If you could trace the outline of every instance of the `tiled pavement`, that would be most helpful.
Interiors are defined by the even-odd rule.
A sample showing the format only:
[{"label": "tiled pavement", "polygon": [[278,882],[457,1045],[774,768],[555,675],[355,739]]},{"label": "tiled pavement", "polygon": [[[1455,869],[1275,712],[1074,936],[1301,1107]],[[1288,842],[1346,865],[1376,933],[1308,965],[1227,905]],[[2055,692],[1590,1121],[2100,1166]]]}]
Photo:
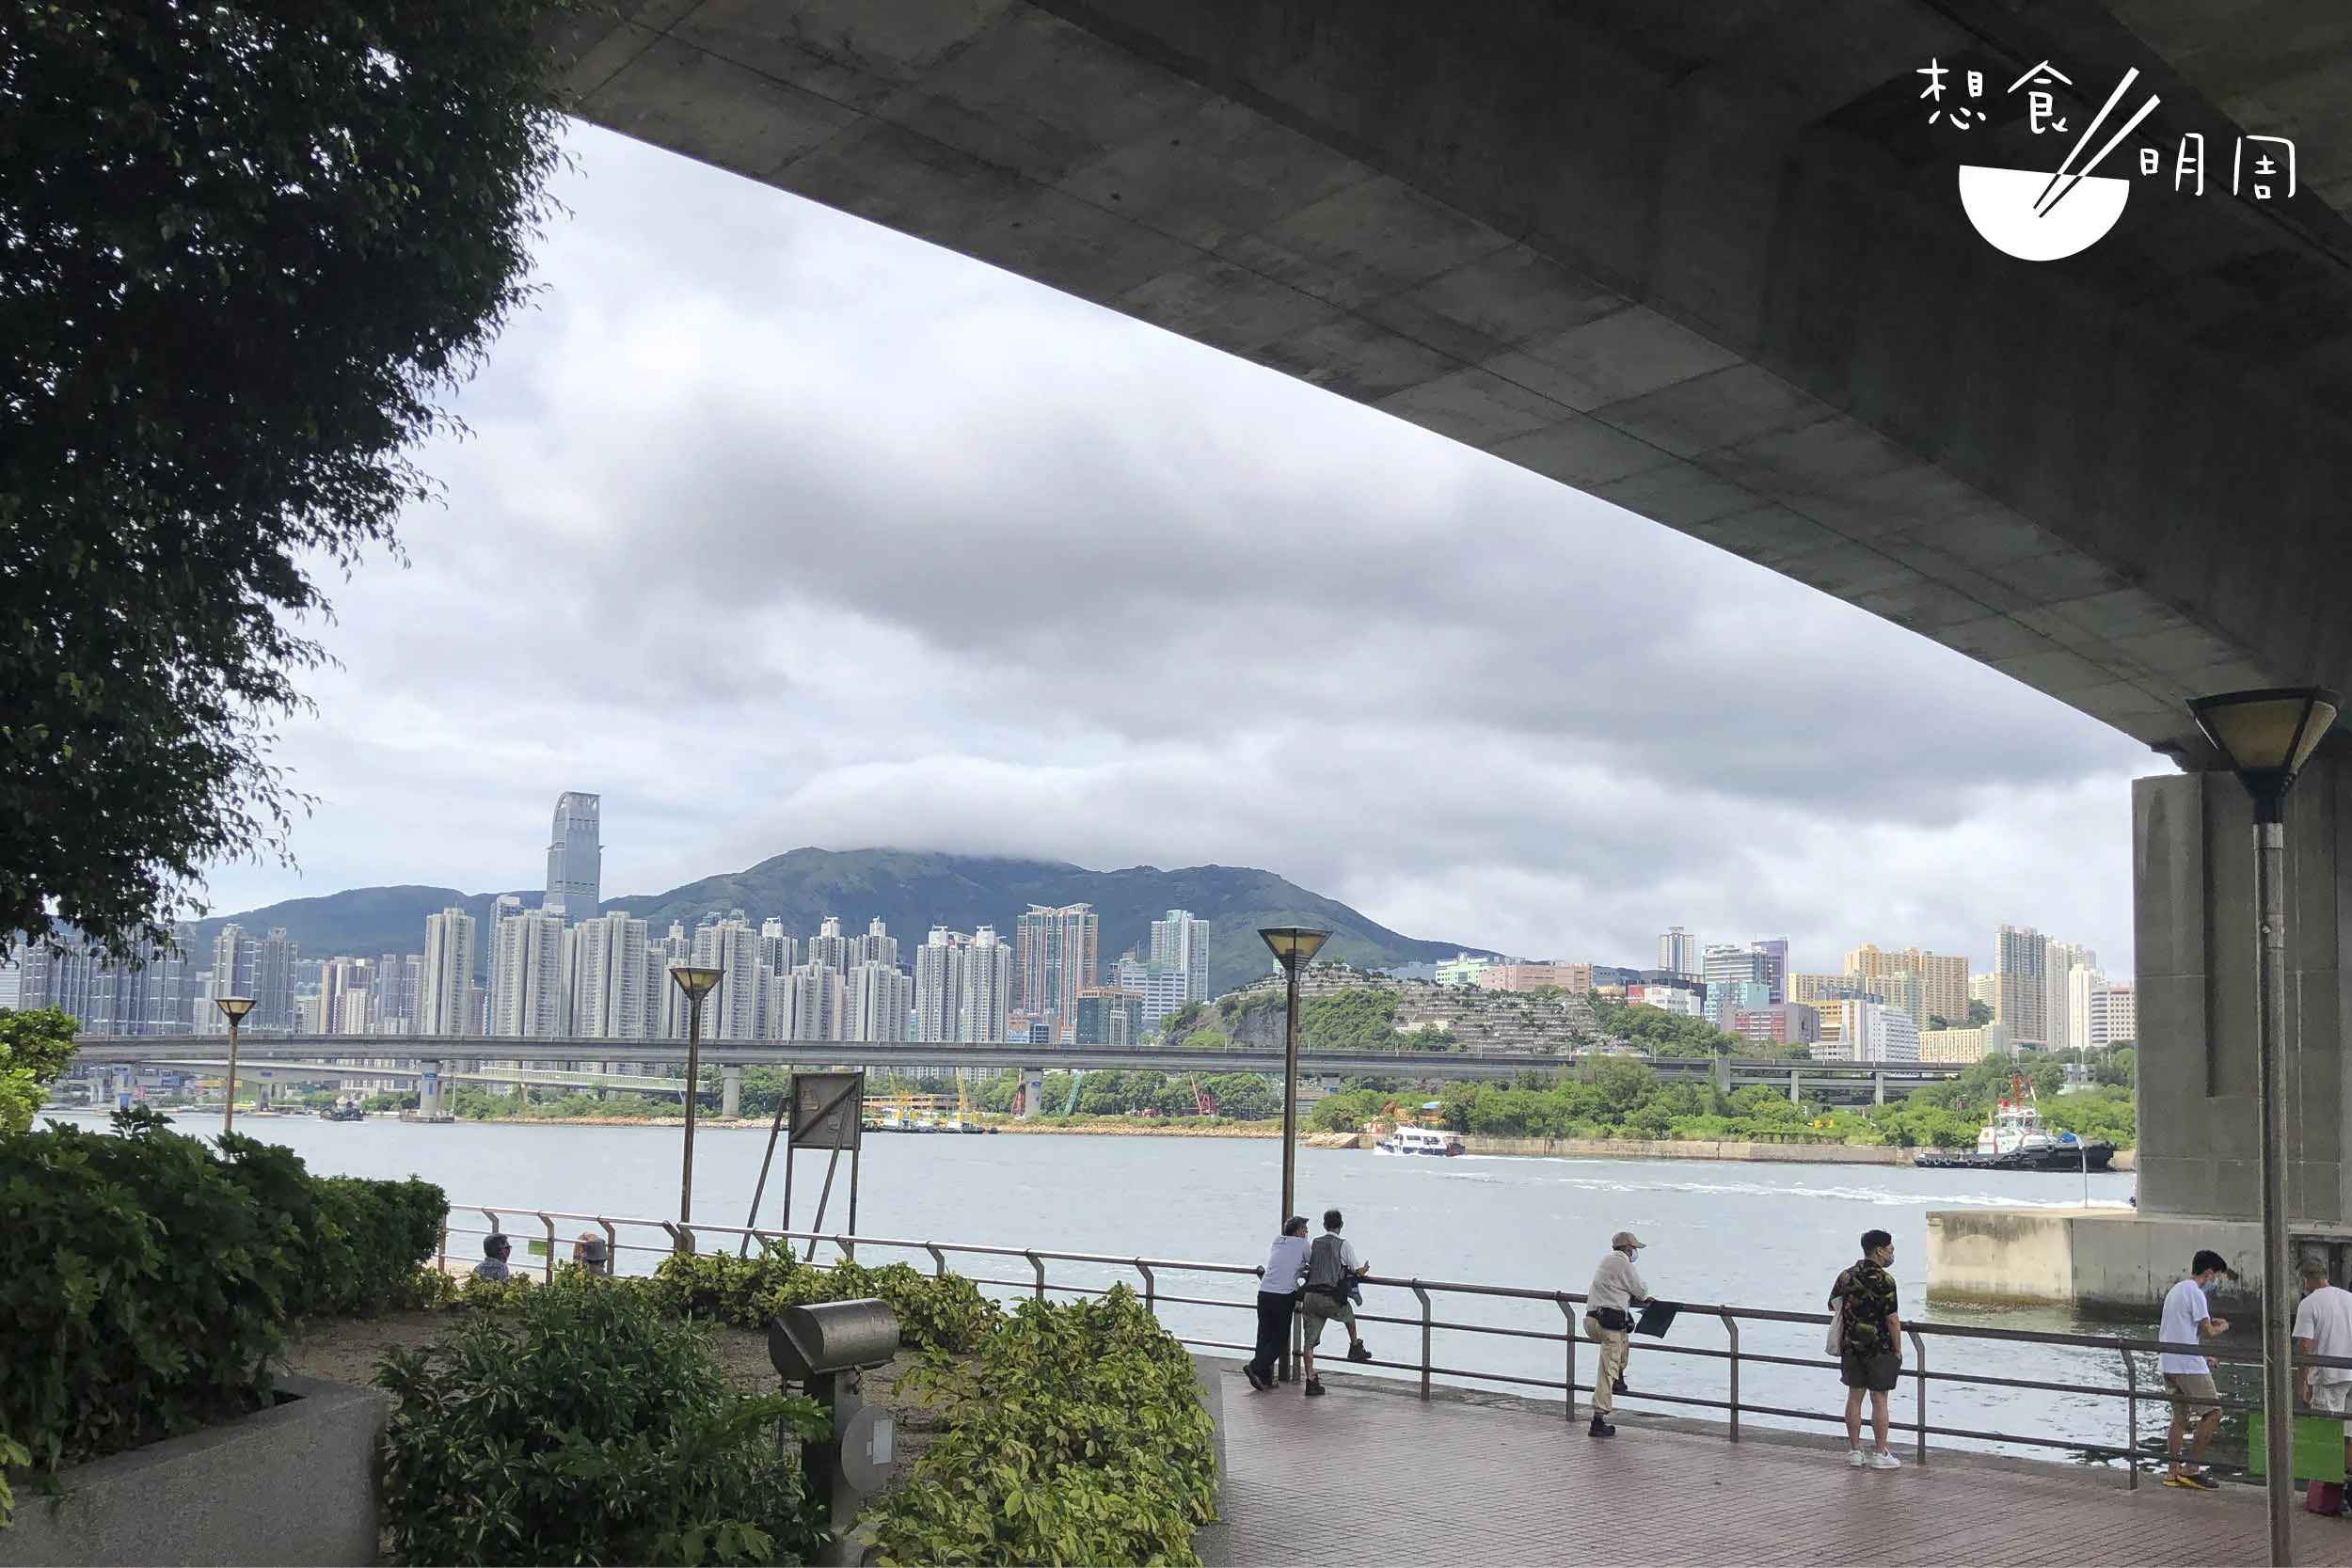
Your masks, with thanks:
[{"label": "tiled pavement", "polygon": [[[1890,1472],[1852,1471],[1838,1449],[1663,1430],[1621,1406],[1616,1438],[1596,1441],[1582,1428],[1513,1402],[1492,1404],[1441,1398],[1424,1404],[1411,1391],[1330,1377],[1328,1396],[1309,1402],[1292,1386],[1254,1395],[1235,1370],[1223,1381],[1232,1560],[1237,1564],[1536,1562],[1762,1564],[2217,1564],[2262,1562],[2266,1545],[2261,1492],[2239,1484],[2214,1495],[2166,1489],[2145,1475],[2133,1493],[2119,1473],[1931,1453],[1929,1465]],[[2352,1522],[2297,1514],[2297,1561],[2352,1565]]]}]

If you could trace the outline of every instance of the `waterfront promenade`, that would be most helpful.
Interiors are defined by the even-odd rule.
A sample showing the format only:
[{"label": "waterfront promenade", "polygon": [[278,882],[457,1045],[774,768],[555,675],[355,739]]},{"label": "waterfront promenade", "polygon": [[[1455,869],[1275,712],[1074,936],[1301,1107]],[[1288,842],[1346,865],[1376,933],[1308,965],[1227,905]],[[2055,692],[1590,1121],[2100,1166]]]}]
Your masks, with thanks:
[{"label": "waterfront promenade", "polygon": [[[1454,1395],[1422,1403],[1409,1387],[1391,1392],[1368,1379],[1328,1376],[1329,1396],[1308,1402],[1292,1387],[1254,1396],[1235,1372],[1224,1384],[1232,1560],[1239,1565],[1441,1561],[1760,1564],[2256,1564],[2266,1553],[2262,1492],[2240,1484],[2211,1495],[2165,1488],[2147,1474],[2133,1493],[2121,1471],[1932,1451],[1924,1468],[1906,1461],[1899,1472],[1853,1471],[1841,1449],[1751,1431],[1736,1445],[1712,1433],[1672,1430],[1620,1403],[1615,1439],[1593,1440],[1582,1427],[1515,1401]],[[2352,1521],[2296,1515],[2297,1562],[2352,1565]]]}]

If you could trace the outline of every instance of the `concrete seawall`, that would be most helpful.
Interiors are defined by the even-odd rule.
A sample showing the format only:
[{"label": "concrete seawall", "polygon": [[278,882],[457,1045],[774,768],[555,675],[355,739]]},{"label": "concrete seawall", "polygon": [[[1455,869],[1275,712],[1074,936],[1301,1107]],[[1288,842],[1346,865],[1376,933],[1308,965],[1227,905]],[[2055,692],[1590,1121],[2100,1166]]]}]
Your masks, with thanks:
[{"label": "concrete seawall", "polygon": [[[1917,1149],[1890,1146],[1734,1141],[1552,1139],[1502,1137],[1463,1133],[1466,1151],[1472,1154],[1609,1159],[1664,1159],[1785,1164],[1903,1166],[1915,1165]],[[1376,1140],[1373,1134],[1314,1133],[1305,1140],[1313,1147],[1370,1148]],[[2128,1172],[2134,1168],[2131,1149],[2116,1153],[2110,1169]]]}]

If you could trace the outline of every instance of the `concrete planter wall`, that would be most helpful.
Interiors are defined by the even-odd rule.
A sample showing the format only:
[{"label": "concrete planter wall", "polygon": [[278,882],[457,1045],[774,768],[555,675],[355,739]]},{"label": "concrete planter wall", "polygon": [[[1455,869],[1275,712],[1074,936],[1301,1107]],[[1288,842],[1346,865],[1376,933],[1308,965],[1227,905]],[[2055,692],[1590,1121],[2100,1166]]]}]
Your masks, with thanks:
[{"label": "concrete planter wall", "polygon": [[61,1474],[66,1495],[56,1502],[19,1486],[15,1527],[0,1531],[0,1568],[21,1565],[285,1564],[363,1565],[379,1561],[379,1443],[389,1403],[380,1391],[288,1375],[278,1385],[293,1399],[232,1423],[73,1467]]}]

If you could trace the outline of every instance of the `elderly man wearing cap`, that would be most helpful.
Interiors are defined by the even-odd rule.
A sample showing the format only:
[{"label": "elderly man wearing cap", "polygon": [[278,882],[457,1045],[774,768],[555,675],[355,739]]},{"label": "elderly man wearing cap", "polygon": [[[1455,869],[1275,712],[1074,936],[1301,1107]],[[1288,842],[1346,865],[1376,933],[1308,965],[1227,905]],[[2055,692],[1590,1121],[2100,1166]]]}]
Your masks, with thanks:
[{"label": "elderly man wearing cap", "polygon": [[1594,1386],[1589,1433],[1596,1437],[1614,1436],[1615,1427],[1606,1419],[1613,1410],[1614,1394],[1623,1391],[1622,1376],[1629,1359],[1633,1307],[1650,1302],[1650,1292],[1633,1266],[1644,1243],[1629,1230],[1613,1235],[1610,1253],[1599,1263],[1589,1289],[1584,1324],[1588,1336],[1601,1347]]}]

